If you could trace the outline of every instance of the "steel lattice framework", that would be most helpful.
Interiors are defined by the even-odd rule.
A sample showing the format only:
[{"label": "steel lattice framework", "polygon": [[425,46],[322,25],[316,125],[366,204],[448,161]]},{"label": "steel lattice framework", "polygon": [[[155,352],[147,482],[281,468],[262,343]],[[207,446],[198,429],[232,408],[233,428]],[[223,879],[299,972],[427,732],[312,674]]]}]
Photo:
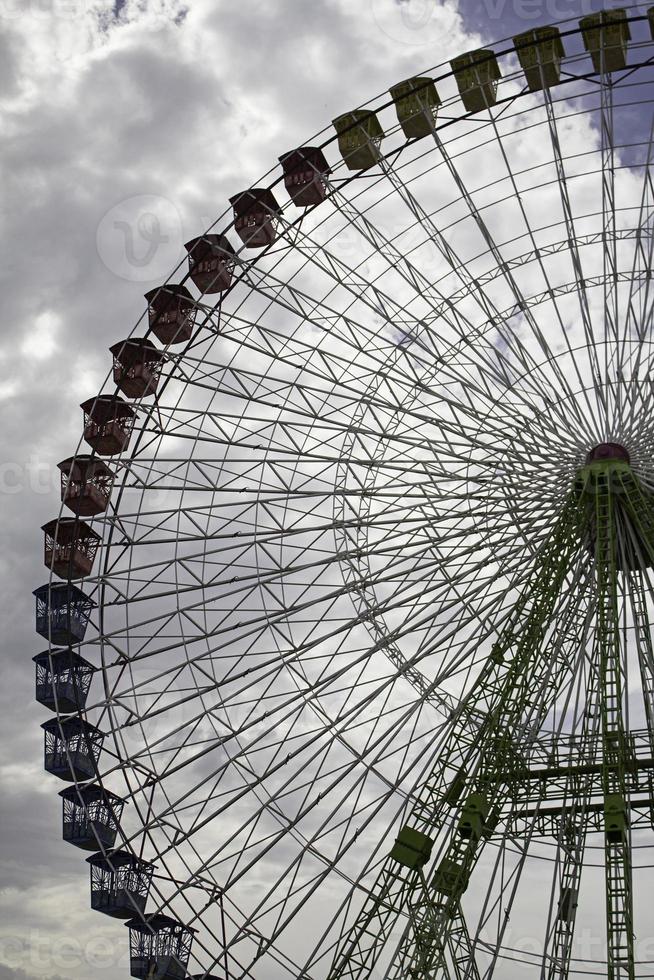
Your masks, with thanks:
[{"label": "steel lattice framework", "polygon": [[[93,857],[94,906],[131,919],[133,976],[318,980],[608,976],[613,979],[654,976],[647,907],[654,819],[654,526],[653,249],[654,19],[638,6],[532,37],[530,69],[516,40],[483,52],[474,64],[482,105],[470,109],[454,62],[419,77],[416,115],[424,132],[408,138],[396,100],[383,96],[364,107],[378,122],[359,137],[374,166],[346,166],[330,131],[314,140],[329,161],[320,204],[267,210],[273,234],[266,248],[235,248],[229,282],[218,292],[192,294],[194,328],[182,346],[129,348],[163,371],[156,395],[129,402],[136,417],[129,447],[102,463],[93,515],[82,594],[56,582],[57,535],[68,534],[62,579],[71,578],[73,522],[47,533],[50,586],[37,594],[50,652],[37,659],[37,696],[57,713],[46,726],[46,767],[74,784],[64,794],[64,836],[71,840],[76,807]],[[91,616],[86,635],[54,634],[64,595],[66,616]],[[231,209],[204,234],[234,236]],[[278,167],[267,176],[274,195],[284,193]],[[564,53],[546,58],[537,53],[544,38]],[[193,288],[184,266],[169,281]],[[75,460],[59,464],[72,487]],[[99,460],[78,454],[89,474]]]}]

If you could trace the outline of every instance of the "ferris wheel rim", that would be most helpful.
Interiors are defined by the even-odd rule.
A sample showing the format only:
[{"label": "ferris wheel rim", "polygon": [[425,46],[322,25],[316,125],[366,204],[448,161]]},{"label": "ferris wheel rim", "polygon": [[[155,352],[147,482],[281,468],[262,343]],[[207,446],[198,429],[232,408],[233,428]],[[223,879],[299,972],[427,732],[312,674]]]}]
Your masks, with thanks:
[{"label": "ferris wheel rim", "polygon": [[[111,539],[116,529],[116,525],[112,523],[109,530],[109,539],[107,542],[107,552],[105,562],[108,563],[111,549]],[[193,343],[193,338],[180,354],[175,353],[175,367],[177,367]],[[254,261],[250,265],[256,266],[257,261],[259,261],[265,256],[269,249],[266,249],[257,255]],[[119,508],[124,487],[124,481],[120,486],[118,496],[116,502],[118,508]],[[220,304],[222,304],[222,295],[219,304],[218,302],[211,312],[207,312],[207,321],[211,322],[210,319],[213,314]],[[168,382],[174,378],[174,369],[165,380],[161,390],[165,390],[165,386]],[[139,444],[138,439],[132,453],[130,453],[129,460],[130,464],[135,455]],[[100,586],[100,592],[102,599],[104,596],[104,590],[105,588],[104,575],[103,580]],[[146,428],[143,426],[139,434],[139,439],[142,435],[145,437]],[[156,402],[149,413],[147,415],[152,415],[156,409]],[[102,611],[104,607],[104,602],[101,601],[100,606],[100,614],[102,617]],[[126,477],[129,468],[126,467],[121,470]],[[112,722],[112,734],[116,735],[116,727]],[[112,708],[110,704],[107,709],[111,714]],[[103,673],[104,671],[104,648],[103,650]],[[180,401],[183,396],[183,392],[179,394]],[[516,97],[511,97],[510,101],[514,101]],[[199,330],[203,330],[203,325],[201,325]],[[576,33],[574,30],[569,33]],[[106,563],[105,565],[105,575],[106,573]],[[298,217],[297,222],[301,221]],[[216,227],[213,224],[211,228]],[[202,695],[200,695],[201,701],[202,699]],[[639,18],[644,20],[644,17]],[[497,54],[503,53],[502,51]],[[356,178],[352,178],[353,181]],[[274,184],[270,186],[275,186]]]}]

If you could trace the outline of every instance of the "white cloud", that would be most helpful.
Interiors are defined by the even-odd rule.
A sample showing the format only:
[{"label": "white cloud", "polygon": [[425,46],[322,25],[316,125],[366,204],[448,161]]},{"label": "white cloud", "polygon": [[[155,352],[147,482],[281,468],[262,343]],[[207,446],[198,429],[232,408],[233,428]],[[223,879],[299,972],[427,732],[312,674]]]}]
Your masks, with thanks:
[{"label": "white cloud", "polygon": [[57,336],[61,327],[61,319],[59,315],[49,311],[45,311],[36,317],[26,335],[21,346],[21,351],[26,357],[40,362],[49,359],[57,349]]}]

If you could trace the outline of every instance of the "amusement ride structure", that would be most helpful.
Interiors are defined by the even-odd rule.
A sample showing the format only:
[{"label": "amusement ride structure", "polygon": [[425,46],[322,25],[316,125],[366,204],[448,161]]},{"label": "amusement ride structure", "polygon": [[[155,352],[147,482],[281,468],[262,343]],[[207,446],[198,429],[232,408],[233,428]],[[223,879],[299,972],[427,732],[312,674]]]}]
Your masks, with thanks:
[{"label": "amusement ride structure", "polygon": [[128,923],[132,977],[303,980],[541,978],[654,976],[651,912],[654,830],[654,432],[652,238],[654,219],[654,10],[634,6],[535,29],[393,85],[387,94],[334,120],[334,129],[284,155],[260,186],[242,191],[210,229],[187,243],[188,261],[147,295],[147,321],[110,348],[114,363],[105,392],[84,400],[84,444],[60,465],[62,511],[43,527],[49,580],[37,590],[37,631],[49,644],[36,658],[36,699],[45,706],[45,769],[63,780],[63,840],[89,854],[92,908]]}]

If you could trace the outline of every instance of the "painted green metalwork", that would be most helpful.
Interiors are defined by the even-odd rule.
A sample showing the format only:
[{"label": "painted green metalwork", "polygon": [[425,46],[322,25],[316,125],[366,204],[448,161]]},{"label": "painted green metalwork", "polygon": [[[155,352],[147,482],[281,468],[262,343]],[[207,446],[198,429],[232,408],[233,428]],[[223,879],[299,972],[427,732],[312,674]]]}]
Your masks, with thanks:
[{"label": "painted green metalwork", "polygon": [[[484,794],[490,807],[499,800],[501,783],[507,774],[523,767],[518,739],[507,738],[506,731],[517,731],[528,691],[541,683],[540,712],[545,712],[555,690],[549,652],[543,651],[543,627],[549,622],[579,539],[584,512],[574,494],[570,494],[556,528],[538,557],[532,579],[518,599],[513,617],[495,644],[470,696],[462,703],[451,722],[447,747],[430,778],[425,782],[412,809],[410,824],[434,837],[450,823],[451,805],[463,789],[463,771],[472,772],[467,790]],[[410,969],[414,977],[430,975],[442,965],[448,930],[478,855],[479,838],[463,838],[456,832],[429,883],[418,872],[403,868],[391,856],[386,860],[353,927],[330,972],[330,977],[367,977],[375,964],[385,937],[402,909],[411,907],[414,926],[400,955],[401,972]]]},{"label": "painted green metalwork", "polygon": [[421,868],[430,859],[433,842],[427,835],[418,831],[407,825],[401,829],[391,853],[391,858],[408,868],[413,869]]},{"label": "painted green metalwork", "polygon": [[[594,553],[596,574],[597,620],[594,651],[600,674],[602,746],[603,750],[602,783],[604,802],[606,913],[608,978],[627,976],[635,979],[631,857],[626,805],[627,791],[626,771],[629,754],[623,710],[625,685],[623,659],[621,655],[621,629],[617,582],[618,570],[632,567],[642,558],[641,549],[633,550],[626,532],[639,518],[642,494],[629,465],[623,461],[595,462],[580,472],[578,483],[584,482],[581,497],[589,515],[590,545]],[[646,536],[640,543],[648,551],[648,541]]]},{"label": "painted green metalwork", "polygon": [[399,123],[405,135],[409,138],[420,138],[430,135],[434,128],[437,113],[441,100],[432,79],[424,77],[413,77],[397,84],[390,89],[390,95],[394,102]]},{"label": "painted green metalwork", "polygon": [[[408,923],[386,976],[394,980],[407,977],[417,980],[479,975],[474,956],[475,941],[468,935],[462,903],[485,845],[501,823],[517,839],[529,839],[535,828],[554,835],[563,856],[558,875],[560,889],[555,918],[548,925],[548,980],[568,977],[586,831],[603,831],[606,893],[607,977],[635,979],[630,824],[633,808],[653,806],[639,798],[632,807],[631,794],[651,784],[654,749],[650,719],[650,759],[639,756],[625,723],[624,633],[621,626],[620,577],[629,576],[639,587],[634,590],[641,672],[654,690],[654,667],[642,572],[654,562],[654,500],[624,458],[610,458],[589,462],[578,473],[559,520],[535,560],[533,573],[473,688],[451,719],[446,745],[418,793],[411,812],[358,917],[333,962],[330,979],[370,977],[383,945],[401,912]],[[571,746],[571,757],[558,764],[555,754],[546,767],[532,765],[530,747],[566,678],[569,664],[564,643],[556,650],[545,640],[560,598],[568,587],[575,562],[593,576],[594,589],[592,663],[595,697],[587,703],[581,743]],[[549,785],[568,802],[558,807],[542,806]],[[423,872],[426,839],[434,857],[429,875]]]}]

